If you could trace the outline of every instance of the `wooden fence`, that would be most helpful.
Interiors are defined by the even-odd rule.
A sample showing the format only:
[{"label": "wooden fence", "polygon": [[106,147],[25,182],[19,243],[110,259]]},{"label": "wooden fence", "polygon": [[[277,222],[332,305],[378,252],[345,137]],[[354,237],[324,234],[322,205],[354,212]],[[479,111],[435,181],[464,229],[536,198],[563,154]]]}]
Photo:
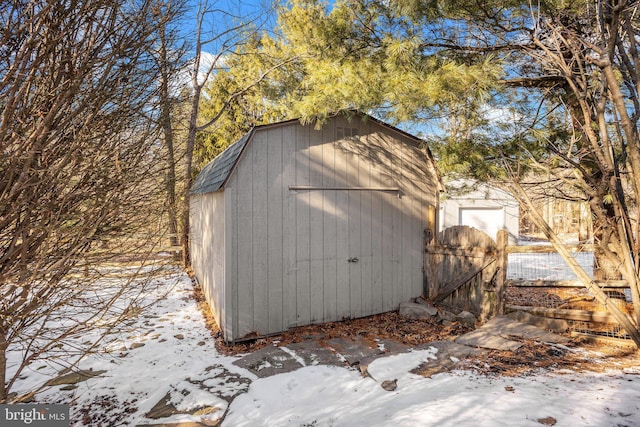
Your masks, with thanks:
[{"label": "wooden fence", "polygon": [[[564,262],[551,245],[528,245],[522,246],[508,245],[507,231],[499,231],[496,242],[483,232],[466,226],[456,226],[445,230],[426,243],[425,254],[425,296],[432,302],[458,310],[469,310],[482,322],[498,314],[517,311],[552,319],[550,323],[565,322],[573,333],[611,337],[624,339],[628,338],[613,316],[596,307],[595,303],[583,307],[567,304],[572,298],[559,298],[553,294],[584,289],[584,285],[579,281],[557,273],[565,273],[567,269]],[[624,290],[629,285],[623,280],[596,280],[596,284],[616,297],[621,306],[626,304]],[[555,297],[556,305],[541,303],[533,297],[531,304],[509,303],[507,296],[508,289],[510,294],[517,293],[534,296],[546,293]],[[592,245],[566,245],[567,250],[579,256],[592,254],[596,247]],[[547,254],[555,259],[555,263],[543,260],[536,263],[535,254]],[[527,277],[527,271],[520,272],[521,263],[530,270],[537,268],[532,277]],[[602,270],[592,266],[595,277],[603,277]],[[616,277],[617,272],[613,271],[608,277]],[[585,261],[593,263],[593,255]],[[580,299],[588,301],[588,296]]]},{"label": "wooden fence", "polygon": [[499,243],[497,244],[485,233],[467,226],[456,226],[444,230],[427,243],[425,253],[425,296],[432,302],[473,313],[480,321],[484,321],[503,311],[505,275],[506,268],[504,251],[499,251],[498,246],[507,244],[507,233],[503,232],[498,235]]}]

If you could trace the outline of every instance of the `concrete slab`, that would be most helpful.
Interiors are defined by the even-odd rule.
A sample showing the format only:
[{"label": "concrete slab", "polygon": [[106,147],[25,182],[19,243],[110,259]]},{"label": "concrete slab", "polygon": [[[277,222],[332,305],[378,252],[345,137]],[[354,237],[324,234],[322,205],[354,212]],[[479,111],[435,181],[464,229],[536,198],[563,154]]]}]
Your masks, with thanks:
[{"label": "concrete slab", "polygon": [[107,372],[106,370],[99,370],[95,371],[89,370],[78,370],[78,371],[66,373],[50,380],[45,383],[45,386],[68,385],[73,385],[90,379],[101,375]]},{"label": "concrete slab", "polygon": [[556,343],[567,343],[571,340],[566,337],[550,332],[544,330],[535,326],[516,321],[505,316],[499,316],[492,319],[480,328],[492,330],[501,335],[505,336],[509,335],[521,337],[527,339],[531,339],[543,342]]},{"label": "concrete slab", "polygon": [[223,366],[215,363],[214,365],[207,367],[201,379],[195,380],[188,379],[188,381],[230,403],[234,400],[237,395],[244,393],[248,390],[252,381],[248,378],[244,377],[237,373],[233,373],[229,371]]},{"label": "concrete slab", "polygon": [[[199,374],[197,379],[186,378],[185,381],[190,383],[202,390],[209,392],[230,403],[231,403],[236,396],[247,391],[250,385],[251,380],[240,375],[229,371],[224,366],[215,364],[206,368],[204,373]],[[145,414],[145,418],[153,420],[160,420],[178,414],[203,415],[215,412],[220,411],[219,407],[200,406],[186,410],[178,410],[172,398],[172,393],[168,392]],[[179,391],[178,396],[186,397],[190,395],[191,391],[186,388]]]},{"label": "concrete slab", "polygon": [[410,351],[413,347],[406,345],[394,340],[384,339],[375,339],[374,341],[376,342],[380,351],[380,356],[397,354],[404,353]]},{"label": "concrete slab", "polygon": [[514,351],[523,346],[523,344],[519,342],[503,338],[498,334],[489,330],[479,329],[458,337],[455,341],[456,343],[471,346],[475,346],[490,349],[505,351]]},{"label": "concrete slab", "polygon": [[175,414],[180,413],[177,409],[171,402],[171,395],[168,391],[163,398],[158,402],[145,414],[145,418],[154,419],[154,420],[171,416]]},{"label": "concrete slab", "polygon": [[531,325],[527,325],[505,316],[497,316],[486,323],[476,330],[458,337],[455,342],[460,344],[498,350],[515,351],[523,345],[520,342],[508,339],[509,336],[513,336],[545,342],[556,343],[566,343],[570,341],[569,338],[552,333]]},{"label": "concrete slab", "polygon": [[427,361],[410,371],[412,373],[426,377],[430,377],[436,374],[449,371],[456,368],[461,359],[472,355],[476,355],[488,351],[486,350],[467,346],[450,341],[436,341],[418,347],[417,349],[428,349],[434,347],[438,350],[434,358]]},{"label": "concrete slab", "polygon": [[255,351],[233,362],[237,366],[244,368],[250,371],[260,378],[263,378],[282,373],[291,372],[303,366],[293,355],[276,346],[270,346]]},{"label": "concrete slab", "polygon": [[335,352],[321,345],[321,342],[315,341],[305,341],[286,345],[284,351],[288,349],[293,352],[296,356],[300,357],[306,366],[323,365],[343,366],[344,362]]},{"label": "concrete slab", "polygon": [[312,339],[286,345],[281,347],[277,346],[266,347],[255,351],[233,362],[237,366],[247,369],[260,378],[293,371],[304,366],[317,365],[327,365],[340,366],[361,364],[365,365],[381,356],[409,351],[410,347],[396,341],[383,339],[367,340],[360,337],[353,338],[338,338],[323,342],[316,339]]},{"label": "concrete slab", "polygon": [[474,356],[482,353],[486,353],[487,350],[475,347],[471,347],[457,343],[453,341],[434,341],[434,342],[427,344],[431,347],[435,347],[439,351],[435,354],[437,358],[462,358],[470,356]]},{"label": "concrete slab", "polygon": [[355,337],[353,338],[339,338],[333,339],[327,342],[328,347],[334,350],[344,361],[350,365],[359,364],[366,364],[378,357],[385,354],[386,352],[378,346],[372,347],[364,340],[360,337]]}]

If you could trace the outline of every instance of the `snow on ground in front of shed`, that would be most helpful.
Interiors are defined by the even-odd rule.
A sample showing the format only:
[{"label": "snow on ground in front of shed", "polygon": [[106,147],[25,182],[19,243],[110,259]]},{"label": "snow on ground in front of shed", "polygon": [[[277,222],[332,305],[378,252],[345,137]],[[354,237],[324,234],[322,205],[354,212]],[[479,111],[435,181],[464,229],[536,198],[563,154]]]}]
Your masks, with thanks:
[{"label": "snow on ground in front of shed", "polygon": [[[146,297],[146,302],[158,301],[134,320],[106,338],[102,351],[81,361],[78,368],[84,370],[107,371],[98,377],[77,383],[77,389],[64,391],[65,385],[46,388],[35,397],[40,402],[74,403],[71,413],[73,421],[81,421],[83,416],[90,425],[102,424],[111,426],[153,422],[143,416],[166,396],[177,409],[183,411],[202,406],[217,407],[210,414],[199,416],[180,414],[161,419],[164,421],[198,421],[202,418],[215,419],[222,415],[229,404],[222,398],[241,390],[246,390],[247,384],[224,383],[219,385],[216,376],[222,373],[242,371],[240,375],[251,378],[255,376],[231,364],[235,358],[221,356],[216,351],[213,338],[205,326],[204,319],[192,297],[192,281],[181,272],[174,271],[161,278],[162,282]],[[22,393],[34,388],[56,375],[56,365],[41,361],[35,363],[25,372],[13,391]],[[126,408],[137,408],[136,412],[122,413]]]},{"label": "snow on ground in front of shed", "polygon": [[[559,426],[640,426],[640,377],[618,373],[575,373],[541,374],[516,378],[502,377],[488,378],[461,371],[436,375],[429,379],[406,373],[413,367],[413,354],[394,356],[392,362],[380,358],[370,366],[370,374],[379,381],[396,375],[398,380],[397,390],[390,392],[385,390],[374,380],[362,377],[358,372],[337,367],[321,366],[306,367],[292,373],[279,375],[254,382],[247,394],[241,395],[232,403],[223,426],[334,426],[470,426],[541,426],[540,420],[554,418]],[[375,377],[378,362],[395,368],[389,377]]]},{"label": "snow on ground in front of shed", "polygon": [[[231,363],[239,358],[220,355],[191,294],[191,283],[187,276],[173,271],[147,299],[162,298],[152,308],[141,314],[124,329],[109,337],[109,346],[123,350],[92,355],[81,362],[79,369],[106,370],[105,374],[77,384],[76,390],[63,391],[61,386],[47,387],[35,397],[41,402],[74,403],[72,414],[74,425],[83,425],[82,418],[91,425],[122,425],[157,424],[182,421],[215,421],[228,410],[223,426],[399,426],[541,426],[538,420],[555,419],[558,426],[629,426],[640,425],[640,369],[628,371],[613,370],[603,373],[561,371],[516,377],[486,377],[467,371],[456,371],[425,378],[409,373],[413,368],[438,355],[434,348],[377,359],[369,365],[370,378],[351,368],[319,365],[304,367],[292,372],[259,379],[250,372]],[[43,383],[55,373],[51,366],[38,361],[24,375],[14,390],[20,392]],[[176,414],[159,419],[145,418],[145,414],[163,399],[182,411],[206,407],[201,415]],[[387,391],[380,386],[383,381],[396,379],[397,390]]]}]

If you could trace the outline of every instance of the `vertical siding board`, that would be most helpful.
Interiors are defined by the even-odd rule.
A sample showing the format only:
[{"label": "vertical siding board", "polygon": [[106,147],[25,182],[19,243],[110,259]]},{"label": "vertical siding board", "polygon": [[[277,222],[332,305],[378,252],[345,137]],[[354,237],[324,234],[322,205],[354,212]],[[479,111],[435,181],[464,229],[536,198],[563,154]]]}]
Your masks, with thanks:
[{"label": "vertical siding board", "polygon": [[[433,228],[437,233],[437,222],[439,207],[437,201],[439,194],[439,190],[434,180],[429,168],[429,162],[427,154],[427,149],[424,145],[420,151],[420,165],[422,169],[421,182],[422,183],[421,190],[422,224],[422,232],[421,249],[422,265],[421,276],[422,286],[421,291],[423,294],[427,283],[425,277],[428,267],[425,263],[425,248],[424,231]],[[429,218],[433,218],[433,224],[430,223]],[[433,212],[430,214],[430,207]]]},{"label": "vertical siding board", "polygon": [[[428,176],[427,171],[428,164],[426,158],[426,150],[423,146],[421,150],[420,164],[423,172],[421,176],[421,212],[423,236],[427,235],[425,231],[430,230],[429,217],[429,205],[433,206],[435,218],[438,214],[437,208],[428,197],[426,189],[430,187],[437,193],[438,192],[437,187],[433,187],[431,181]],[[421,247],[421,256],[423,261],[421,274],[422,285],[421,294],[426,295],[428,292],[426,288],[428,281],[427,282],[428,267],[426,264],[425,243],[424,238]]]},{"label": "vertical siding board", "polygon": [[283,284],[284,288],[283,303],[283,320],[285,328],[289,328],[297,323],[296,305],[296,296],[297,292],[296,285],[296,226],[297,222],[296,215],[296,196],[294,192],[288,190],[288,187],[295,184],[296,164],[296,147],[297,133],[302,126],[300,125],[283,128],[283,189],[284,193],[283,200],[283,216],[282,220],[284,248],[283,253],[283,269],[284,279]]},{"label": "vertical siding board", "polygon": [[[347,318],[351,316],[350,297],[349,269],[350,265],[345,261],[349,256],[349,191],[338,191],[336,195],[336,228],[337,232],[336,241],[336,252],[337,260],[336,264],[337,286],[336,292],[337,296],[336,309],[336,315],[337,319]],[[347,154],[343,146],[343,142],[336,141],[335,146],[335,179],[338,186],[345,187],[349,184],[348,177]]]},{"label": "vertical siding board", "polygon": [[[383,312],[384,303],[383,288],[383,263],[384,259],[383,254],[383,195],[386,193],[378,192],[371,193],[371,251],[372,255],[371,264],[371,275],[372,311],[375,313]],[[371,125],[368,130],[371,149],[373,154],[371,164],[371,168],[370,185],[377,187],[384,187],[388,186],[386,180],[385,162],[386,156],[384,142],[378,133],[373,130]]]},{"label": "vertical siding board", "polygon": [[[310,249],[309,238],[310,192],[302,191],[296,195],[296,262],[296,319],[298,324],[302,325],[310,323],[311,316],[310,309]],[[295,181],[296,185],[310,185],[310,180],[309,173],[310,169],[309,148],[309,127],[298,128],[296,140],[296,176]]]},{"label": "vertical siding board", "polygon": [[403,302],[413,297],[417,296],[414,291],[417,278],[417,270],[419,266],[416,254],[417,250],[417,243],[420,235],[419,228],[420,223],[419,208],[417,197],[419,197],[417,189],[418,185],[417,181],[417,177],[414,169],[415,165],[415,151],[411,144],[405,144],[405,179],[410,189],[408,201],[407,231],[404,236],[405,242],[405,252],[406,256],[405,273],[406,280],[403,281]]},{"label": "vertical siding board", "polygon": [[[324,319],[324,233],[323,229],[324,191],[310,191],[309,235],[307,236],[310,249],[310,315],[312,324],[320,322]],[[309,149],[310,157],[310,170],[309,174],[311,185],[315,187],[322,187],[324,173],[322,151],[323,141],[323,130],[310,129]]]},{"label": "vertical siding board", "polygon": [[269,275],[268,252],[268,215],[269,203],[267,195],[268,191],[267,181],[268,177],[268,164],[267,160],[268,152],[268,146],[267,133],[263,130],[257,130],[254,135],[250,148],[252,149],[253,185],[253,235],[251,244],[253,248],[253,279],[254,283],[253,304],[254,317],[252,332],[266,333],[269,325],[269,300],[268,283]]},{"label": "vertical siding board", "polygon": [[[333,321],[338,320],[337,313],[337,240],[336,191],[328,190],[323,193],[324,198],[323,221],[323,279],[323,317],[324,321]],[[323,177],[323,187],[331,187],[336,186],[336,174],[335,149],[333,143],[336,133],[333,124],[329,123],[324,129],[322,149]]]},{"label": "vertical siding board", "polygon": [[254,286],[253,227],[254,223],[253,218],[253,162],[242,162],[238,167],[236,173],[232,179],[237,193],[237,212],[235,216],[237,224],[237,280],[236,285],[238,289],[237,298],[237,329],[239,334],[243,335],[254,331],[253,321],[254,317]]},{"label": "vertical siding board", "polygon": [[216,296],[216,304],[219,308],[220,312],[220,317],[223,323],[223,333],[227,336],[231,336],[232,332],[231,325],[227,323],[227,318],[230,308],[226,306],[226,298],[232,291],[226,287],[224,268],[229,255],[226,251],[225,240],[225,228],[228,221],[225,215],[225,201],[224,192],[216,192],[208,195],[209,206],[206,218],[207,224],[207,229],[210,234],[210,239],[208,239],[206,262],[208,270],[212,273],[212,278],[210,282],[210,293]]},{"label": "vertical siding board", "polygon": [[422,228],[420,199],[416,199],[414,202],[416,214],[413,223],[413,228],[414,238],[412,242],[412,276],[410,292],[412,298],[418,296],[422,293],[421,292],[422,276],[423,253],[422,252],[421,238],[424,233],[424,229]]},{"label": "vertical siding board", "polygon": [[419,296],[421,292],[421,271],[422,263],[421,236],[423,235],[422,220],[422,204],[421,191],[422,185],[420,180],[420,176],[418,168],[419,160],[419,152],[415,146],[409,145],[411,155],[410,158],[411,160],[412,180],[414,188],[412,200],[412,236],[411,245],[412,249],[411,264],[411,278],[409,292],[409,298]]},{"label": "vertical siding board", "polygon": [[279,332],[285,329],[283,322],[283,273],[282,269],[283,249],[283,231],[282,227],[283,205],[282,158],[282,127],[271,128],[267,133],[267,186],[268,208],[266,212],[267,220],[267,249],[268,275],[268,302],[269,324],[268,329],[269,333]]},{"label": "vertical siding board", "polygon": [[372,228],[371,232],[372,244],[371,272],[372,312],[375,313],[383,312],[383,230],[383,212],[382,193],[376,192],[372,194]]},{"label": "vertical siding board", "polygon": [[406,195],[403,199],[401,236],[402,242],[402,255],[401,268],[402,272],[401,281],[401,301],[407,301],[411,296],[410,292],[412,277],[412,251],[413,249],[412,244],[415,239],[413,226],[414,222],[413,214],[414,206],[413,202],[414,196],[410,173],[411,157],[409,149],[404,145],[400,145],[402,156],[401,160],[402,180],[406,189]]},{"label": "vertical siding board", "polygon": [[[348,258],[361,257],[361,244],[360,239],[362,231],[361,228],[361,192],[357,191],[349,191],[349,247]],[[350,300],[351,308],[351,318],[357,318],[362,316],[362,274],[361,263],[349,263]],[[350,140],[349,145],[355,153],[348,164],[349,175],[350,179],[349,186],[360,186],[359,179],[360,157],[357,153],[357,147],[354,146],[354,142]]]},{"label": "vertical siding board", "polygon": [[[406,195],[402,193],[401,197],[397,197],[394,201],[394,205],[392,221],[392,281],[393,285],[392,300],[392,307],[396,308],[402,300],[402,237],[403,211],[406,199]],[[402,155],[401,150],[397,145],[394,149],[393,168],[395,180],[404,193],[406,191],[406,187],[403,181],[402,170]]]},{"label": "vertical siding board", "polygon": [[237,255],[238,243],[237,235],[238,227],[237,219],[238,205],[237,192],[235,186],[229,185],[223,192],[219,192],[224,208],[223,213],[224,223],[222,231],[222,247],[212,255],[217,258],[220,252],[224,253],[224,260],[221,267],[223,268],[221,280],[225,291],[224,299],[225,323],[227,327],[227,336],[236,336],[238,333],[238,311],[237,306],[238,292],[237,279],[238,259]]},{"label": "vertical siding board", "polygon": [[191,247],[192,266],[195,274],[201,285],[202,283],[202,247],[203,241],[201,220],[202,212],[202,195],[193,195],[190,199],[190,206],[189,210],[190,220],[190,235],[189,239]]},{"label": "vertical siding board", "polygon": [[[369,191],[364,191],[360,193],[360,216],[361,220],[360,243],[360,250],[358,255],[356,255],[359,259],[358,265],[361,270],[361,315],[367,315],[374,314],[373,309],[372,247],[372,202],[373,192]],[[361,136],[358,142],[360,151],[359,168],[358,172],[359,178],[359,186],[366,188],[372,185],[371,174],[371,170],[373,159],[372,139],[368,134],[370,132],[361,132],[367,136]],[[366,124],[361,124],[362,128]]]},{"label": "vertical siding board", "polygon": [[[224,285],[217,281],[219,270],[215,264],[219,260],[224,261],[226,254],[222,253],[220,258],[212,258],[216,248],[219,243],[218,233],[216,232],[215,225],[224,224],[224,222],[217,222],[218,216],[222,214],[217,210],[218,206],[214,203],[215,193],[212,193],[205,196],[205,201],[206,211],[204,221],[205,238],[206,240],[204,261],[207,271],[207,292],[213,300],[221,322],[224,323],[224,308],[221,300],[224,295]],[[224,221],[224,216],[220,219]]]},{"label": "vertical siding board", "polygon": [[[378,208],[377,217],[374,221],[379,223],[372,232],[374,239],[374,262],[374,268],[373,275],[375,283],[374,290],[374,303],[378,297],[379,311],[389,311],[394,309],[394,255],[394,238],[393,222],[398,201],[397,194],[382,193],[377,195],[377,200],[372,208],[375,213]],[[394,187],[399,185],[394,168],[395,148],[395,141],[388,135],[376,127],[371,138],[375,138],[377,161],[375,167],[376,171],[373,176],[376,180],[376,185],[387,187]]]},{"label": "vertical siding board", "polygon": [[222,319],[220,316],[220,309],[221,309],[218,299],[217,301],[218,295],[213,292],[215,279],[212,266],[207,266],[205,261],[209,255],[213,242],[211,238],[211,230],[209,226],[209,216],[214,214],[211,210],[210,196],[205,194],[201,196],[201,210],[202,208],[201,220],[203,244],[202,253],[202,264],[203,268],[202,281],[203,291],[214,310],[214,316],[221,325]]},{"label": "vertical siding board", "polygon": [[394,309],[393,288],[394,290],[393,272],[394,268],[393,257],[393,243],[394,239],[393,234],[394,203],[397,203],[398,197],[392,194],[382,194],[382,229],[381,233],[382,251],[382,260],[381,264],[382,272],[381,276],[382,280],[382,311],[389,311]]},{"label": "vertical siding board", "polygon": [[[426,196],[426,189],[429,184],[428,178],[426,174],[426,169],[427,165],[425,152],[423,148],[414,148],[414,166],[417,172],[416,181],[418,194],[416,198],[417,207],[416,211],[417,219],[417,231],[419,238],[416,239],[416,265],[414,291],[415,296],[423,294],[424,276],[426,269],[424,265],[424,242],[425,230],[429,228],[428,219],[429,215],[428,210],[429,201]],[[433,191],[437,193],[437,188],[433,186]]]}]

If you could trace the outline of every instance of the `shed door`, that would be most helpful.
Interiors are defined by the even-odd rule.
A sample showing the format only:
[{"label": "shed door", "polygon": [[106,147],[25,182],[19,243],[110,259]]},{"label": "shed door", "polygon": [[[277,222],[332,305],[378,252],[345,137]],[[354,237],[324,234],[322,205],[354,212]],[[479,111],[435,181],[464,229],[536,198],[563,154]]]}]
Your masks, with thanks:
[{"label": "shed door", "polygon": [[493,239],[496,240],[497,231],[505,228],[505,217],[503,208],[459,208],[459,224],[469,226],[485,232]]},{"label": "shed door", "polygon": [[400,246],[394,243],[393,222],[398,220],[393,204],[399,203],[396,195],[375,191],[333,190],[301,191],[295,195],[295,238],[293,278],[296,290],[295,317],[290,319],[290,326],[333,321],[364,316],[394,309],[397,302],[392,289],[394,281],[393,275],[399,272]]}]

